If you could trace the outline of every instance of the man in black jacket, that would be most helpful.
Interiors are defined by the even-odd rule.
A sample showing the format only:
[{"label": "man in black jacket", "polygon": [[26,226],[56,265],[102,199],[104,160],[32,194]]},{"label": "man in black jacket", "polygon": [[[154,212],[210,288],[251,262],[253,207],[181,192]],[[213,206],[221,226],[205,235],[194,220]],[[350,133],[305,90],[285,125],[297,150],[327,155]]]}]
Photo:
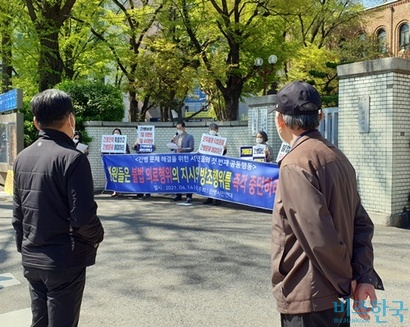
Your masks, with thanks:
[{"label": "man in black jacket", "polygon": [[85,283],[85,268],[94,264],[98,245],[103,239],[104,230],[96,214],[97,208],[93,194],[93,183],[90,165],[86,156],[76,149],[72,140],[75,130],[75,120],[71,99],[66,93],[51,88],[36,95],[31,102],[34,125],[39,131],[39,139],[19,154],[14,164],[14,198],[13,225],[16,232],[17,251],[21,252],[24,275],[28,279],[32,305],[32,326],[65,327],[77,326]]}]

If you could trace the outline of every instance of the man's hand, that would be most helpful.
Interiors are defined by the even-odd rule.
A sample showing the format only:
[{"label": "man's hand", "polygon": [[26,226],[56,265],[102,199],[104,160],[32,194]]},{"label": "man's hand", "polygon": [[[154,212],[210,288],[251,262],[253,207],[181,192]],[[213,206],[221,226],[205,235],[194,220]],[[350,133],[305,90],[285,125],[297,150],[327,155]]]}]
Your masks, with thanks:
[{"label": "man's hand", "polygon": [[368,313],[372,310],[370,307],[366,307],[365,304],[366,299],[369,298],[371,303],[372,307],[377,307],[377,298],[373,284],[363,283],[357,284],[354,290],[354,281],[352,281],[353,303],[353,308],[356,312],[362,319],[369,320],[370,318]]},{"label": "man's hand", "polygon": [[357,282],[356,280],[352,280],[351,283],[351,298],[353,298],[355,292],[357,287]]}]

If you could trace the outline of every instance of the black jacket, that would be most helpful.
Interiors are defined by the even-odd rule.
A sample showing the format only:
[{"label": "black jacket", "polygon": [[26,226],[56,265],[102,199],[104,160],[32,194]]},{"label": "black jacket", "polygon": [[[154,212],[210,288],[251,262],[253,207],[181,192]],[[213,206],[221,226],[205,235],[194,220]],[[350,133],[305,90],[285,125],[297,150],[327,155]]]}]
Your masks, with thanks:
[{"label": "black jacket", "polygon": [[47,129],[40,131],[39,139],[19,154],[14,164],[14,197],[13,226],[16,232],[17,250],[22,253],[23,266],[49,270],[76,269],[94,264],[98,245],[103,239],[104,232],[100,221],[96,214],[97,208],[93,194],[93,183],[90,165],[86,156],[75,148],[74,142],[65,134],[56,130]]}]

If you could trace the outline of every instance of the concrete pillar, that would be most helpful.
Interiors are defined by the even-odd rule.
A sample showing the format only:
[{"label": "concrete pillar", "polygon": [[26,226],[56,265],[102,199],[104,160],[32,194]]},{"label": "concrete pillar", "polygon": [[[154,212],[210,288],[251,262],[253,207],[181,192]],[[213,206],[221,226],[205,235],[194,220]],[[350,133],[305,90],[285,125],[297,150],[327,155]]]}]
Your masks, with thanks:
[{"label": "concrete pillar", "polygon": [[361,62],[339,66],[337,70],[340,79],[339,88],[339,146],[351,161],[357,171],[358,185],[364,206],[376,223],[381,223],[395,226],[400,224],[399,218],[404,206],[409,206],[408,200],[410,189],[410,60],[398,58],[386,58],[376,60]]}]

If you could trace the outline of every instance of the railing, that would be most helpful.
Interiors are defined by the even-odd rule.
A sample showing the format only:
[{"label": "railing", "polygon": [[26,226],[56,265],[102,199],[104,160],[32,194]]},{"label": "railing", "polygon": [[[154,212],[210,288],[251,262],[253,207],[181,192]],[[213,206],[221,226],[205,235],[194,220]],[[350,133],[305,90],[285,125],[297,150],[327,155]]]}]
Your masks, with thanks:
[{"label": "railing", "polygon": [[319,130],[326,139],[327,139],[335,145],[338,146],[338,110],[337,106],[332,108],[323,108],[324,118],[320,124],[319,126]]}]

